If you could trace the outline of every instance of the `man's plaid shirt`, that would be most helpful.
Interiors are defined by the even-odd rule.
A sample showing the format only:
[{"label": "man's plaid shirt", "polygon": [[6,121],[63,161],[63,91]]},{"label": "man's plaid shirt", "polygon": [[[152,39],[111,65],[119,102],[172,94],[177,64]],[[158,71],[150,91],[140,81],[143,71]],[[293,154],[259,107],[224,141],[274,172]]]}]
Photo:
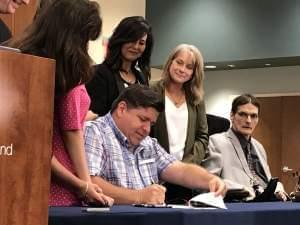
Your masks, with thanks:
[{"label": "man's plaid shirt", "polygon": [[85,147],[88,164],[90,175],[103,177],[107,181],[115,185],[127,188],[136,189],[141,189],[154,183],[158,183],[161,172],[173,162],[176,161],[175,157],[169,154],[158,144],[157,140],[148,136],[137,146],[136,146],[134,151],[130,151],[128,141],[124,135],[117,127],[110,113],[93,121],[86,122],[85,133]]}]

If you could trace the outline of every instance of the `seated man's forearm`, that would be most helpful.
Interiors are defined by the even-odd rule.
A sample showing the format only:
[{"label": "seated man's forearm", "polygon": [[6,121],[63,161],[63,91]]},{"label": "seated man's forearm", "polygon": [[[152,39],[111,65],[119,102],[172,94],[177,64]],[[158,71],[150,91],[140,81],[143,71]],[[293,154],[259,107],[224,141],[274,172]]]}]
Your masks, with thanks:
[{"label": "seated man's forearm", "polygon": [[179,162],[181,161],[176,161],[167,168],[162,172],[162,179],[166,181],[184,186],[193,189],[205,189],[216,192],[219,194],[225,195],[226,187],[223,181],[203,168],[194,164],[190,164]]},{"label": "seated man's forearm", "polygon": [[[209,180],[213,178],[213,175],[207,172],[206,170],[199,166],[192,164],[184,163],[177,161],[176,161],[163,171],[162,175],[162,179],[168,182],[173,183],[190,188],[197,188],[208,189],[208,184]],[[198,178],[200,179],[195,179]]]},{"label": "seated man's forearm", "polygon": [[[209,189],[209,185],[208,187],[209,181],[215,176],[206,170],[199,166],[192,164],[185,164],[185,168],[183,171],[183,177],[182,181],[186,184],[190,186],[190,188],[200,188]],[[195,179],[195,177],[199,177],[199,179]],[[187,175],[190,174],[192,175]]]},{"label": "seated man's forearm", "polygon": [[164,203],[165,197],[165,188],[160,185],[157,184],[151,185],[145,188],[138,190],[120,187],[117,186],[110,183],[106,181],[102,178],[97,176],[91,176],[92,181],[100,186],[105,194],[113,198],[115,202],[115,204],[139,204],[143,203],[152,204],[159,204]]},{"label": "seated man's forearm", "polygon": [[92,182],[98,184],[101,188],[105,194],[111,197],[115,200],[115,204],[131,204],[138,203],[139,198],[138,193],[139,195],[138,190],[129,189],[116,186],[106,181],[102,178],[97,176],[91,176]]}]

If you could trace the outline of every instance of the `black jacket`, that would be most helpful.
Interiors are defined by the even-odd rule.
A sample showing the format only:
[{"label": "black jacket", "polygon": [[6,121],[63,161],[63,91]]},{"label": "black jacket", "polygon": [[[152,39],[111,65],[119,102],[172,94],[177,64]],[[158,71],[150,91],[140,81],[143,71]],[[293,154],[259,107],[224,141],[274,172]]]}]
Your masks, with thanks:
[{"label": "black jacket", "polygon": [[[118,96],[121,91],[125,88],[122,80],[118,71],[114,71],[105,63],[103,63],[95,66],[95,74],[93,78],[86,86],[88,93],[91,98],[91,103],[90,110],[97,114],[101,116],[105,115],[111,108],[113,102]],[[148,85],[148,81],[144,77],[142,73],[137,70],[134,71],[137,80],[140,84],[144,84]]]}]

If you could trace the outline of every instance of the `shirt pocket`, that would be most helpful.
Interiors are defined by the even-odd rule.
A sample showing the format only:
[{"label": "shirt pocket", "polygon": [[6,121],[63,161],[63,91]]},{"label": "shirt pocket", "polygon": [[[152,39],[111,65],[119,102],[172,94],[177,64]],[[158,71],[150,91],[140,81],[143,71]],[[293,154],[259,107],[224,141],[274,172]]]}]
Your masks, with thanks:
[{"label": "shirt pocket", "polygon": [[141,177],[143,179],[143,183],[147,186],[154,184],[159,182],[158,176],[158,172],[157,165],[155,158],[144,158],[139,160],[138,165]]}]

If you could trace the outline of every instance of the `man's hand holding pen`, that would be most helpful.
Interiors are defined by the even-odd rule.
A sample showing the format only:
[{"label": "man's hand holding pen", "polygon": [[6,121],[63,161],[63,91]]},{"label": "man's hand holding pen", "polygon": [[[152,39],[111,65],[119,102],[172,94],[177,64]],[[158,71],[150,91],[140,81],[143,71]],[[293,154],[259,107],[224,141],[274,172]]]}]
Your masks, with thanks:
[{"label": "man's hand holding pen", "polygon": [[157,184],[156,185],[153,181],[152,183],[153,184],[145,188],[138,190],[139,198],[137,203],[139,204],[143,203],[150,204],[164,204],[165,200],[165,195],[166,189],[164,186]]}]

